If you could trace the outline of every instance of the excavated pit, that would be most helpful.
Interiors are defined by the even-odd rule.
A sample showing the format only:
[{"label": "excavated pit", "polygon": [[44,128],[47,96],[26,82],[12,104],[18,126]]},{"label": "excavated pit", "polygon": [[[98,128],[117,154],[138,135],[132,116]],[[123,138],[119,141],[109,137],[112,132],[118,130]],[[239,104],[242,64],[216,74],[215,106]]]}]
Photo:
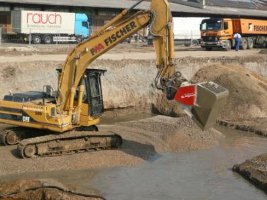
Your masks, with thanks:
[{"label": "excavated pit", "polygon": [[[107,69],[107,73],[102,78],[103,95],[106,112],[103,117],[103,125],[99,129],[115,131],[126,140],[121,149],[112,151],[94,152],[67,156],[26,160],[18,159],[14,155],[14,147],[0,147],[1,154],[6,156],[0,156],[0,176],[6,175],[46,171],[81,169],[92,169],[105,167],[130,166],[139,164],[160,153],[178,151],[187,151],[203,149],[207,149],[217,144],[223,135],[214,129],[202,132],[184,113],[176,103],[167,101],[163,94],[155,88],[153,83],[156,73],[154,60],[149,58],[141,60],[135,59],[112,60],[100,59],[92,64],[91,68]],[[224,109],[218,119],[219,124],[234,128],[266,135],[267,101],[267,58],[263,56],[264,51],[258,56],[221,57],[219,56],[210,58],[202,57],[198,58],[186,57],[176,59],[176,66],[187,78],[197,82],[211,80],[224,86],[230,91],[230,96]],[[43,85],[52,85],[56,90],[57,78],[56,69],[64,62],[60,61],[32,61],[18,60],[13,60],[0,64],[0,95],[2,99],[5,94],[33,90],[42,90]],[[15,55],[14,51],[8,54]],[[0,125],[0,129],[6,126]]]},{"label": "excavated pit", "polygon": [[[185,77],[195,82],[201,82],[210,80],[218,83],[230,90],[230,96],[224,109],[218,119],[218,122],[223,125],[236,128],[250,126],[242,129],[265,134],[265,119],[267,115],[267,83],[266,79],[267,73],[266,65],[267,61],[266,57],[257,55],[249,57],[214,57],[208,58],[204,57],[196,58],[190,57],[180,58],[175,60],[177,70],[180,70]],[[156,89],[153,83],[156,75],[155,64],[154,60],[149,59],[139,60],[128,59],[120,60],[111,60],[101,59],[94,62],[90,67],[93,68],[108,70],[102,78],[102,84],[105,108],[107,112],[103,117],[107,124],[122,121],[125,117],[128,120],[140,119],[159,114],[174,117],[183,117],[185,114],[177,104],[177,102],[167,101],[164,95]],[[43,86],[49,84],[56,89],[57,79],[57,74],[56,69],[63,63],[58,61],[32,61],[28,62],[22,61],[11,61],[7,63],[1,63],[0,70],[0,94],[2,98],[4,94],[34,90],[42,90]],[[160,121],[157,126],[159,127],[159,132],[162,131]],[[259,124],[258,119],[261,119],[263,125]],[[164,120],[173,120],[170,118]],[[127,118],[130,114],[132,116]]]}]

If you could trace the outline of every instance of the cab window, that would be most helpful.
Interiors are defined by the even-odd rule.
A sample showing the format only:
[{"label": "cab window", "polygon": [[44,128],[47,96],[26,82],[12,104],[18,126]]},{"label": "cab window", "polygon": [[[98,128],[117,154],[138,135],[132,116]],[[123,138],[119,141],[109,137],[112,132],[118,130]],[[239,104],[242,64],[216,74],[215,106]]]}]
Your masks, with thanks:
[{"label": "cab window", "polygon": [[84,22],[86,21],[82,22],[82,26],[83,26],[87,28],[88,28],[88,22]]}]

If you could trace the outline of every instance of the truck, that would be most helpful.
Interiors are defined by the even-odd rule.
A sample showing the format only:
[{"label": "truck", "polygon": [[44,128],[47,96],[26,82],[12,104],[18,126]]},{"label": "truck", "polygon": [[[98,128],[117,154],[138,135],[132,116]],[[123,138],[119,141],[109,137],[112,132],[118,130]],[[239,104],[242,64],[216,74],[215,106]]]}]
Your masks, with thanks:
[{"label": "truck", "polygon": [[200,44],[201,36],[199,28],[199,26],[201,22],[204,18],[198,17],[174,17],[173,20],[174,31],[174,35],[175,43],[189,45],[198,45]]},{"label": "truck", "polygon": [[11,28],[6,30],[3,34],[4,37],[11,40],[15,38],[25,42],[29,41],[35,44],[41,44],[39,43],[50,44],[56,42],[80,42],[85,39],[89,37],[90,33],[89,19],[86,14],[82,13],[55,12],[25,10],[15,10],[11,12]]},{"label": "truck", "polygon": [[230,18],[211,18],[202,20],[200,25],[201,35],[201,46],[207,50],[212,50],[212,48],[217,47],[222,48],[226,50],[230,50],[231,48],[235,46],[234,35],[236,33],[240,33],[241,37],[240,49],[252,49],[256,45],[262,47],[267,47],[267,20],[253,19],[244,19],[240,18],[236,19]]}]

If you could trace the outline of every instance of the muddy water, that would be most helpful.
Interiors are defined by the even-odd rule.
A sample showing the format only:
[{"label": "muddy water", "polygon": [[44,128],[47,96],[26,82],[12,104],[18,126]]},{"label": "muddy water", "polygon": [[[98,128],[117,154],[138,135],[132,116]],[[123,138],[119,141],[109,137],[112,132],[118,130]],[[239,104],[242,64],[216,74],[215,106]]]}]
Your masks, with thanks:
[{"label": "muddy water", "polygon": [[208,150],[180,153],[169,153],[152,158],[151,161],[140,166],[129,168],[117,168],[104,170],[93,178],[91,184],[102,193],[105,198],[111,200],[116,199],[157,200],[172,200],[176,199],[183,200],[231,200],[236,199],[249,200],[254,199],[261,200],[266,200],[266,195],[261,191],[257,189],[238,175],[232,172],[231,168],[235,163],[239,163],[256,155],[267,152],[267,138],[253,136],[224,128],[218,128],[225,134],[225,138],[220,143],[220,145]]},{"label": "muddy water", "polygon": [[262,200],[266,200],[266,194],[256,188],[241,177],[230,170],[234,164],[239,163],[254,156],[267,152],[267,138],[265,138],[221,127],[216,127],[225,134],[225,138],[220,141],[219,145],[207,150],[178,153],[167,153],[154,156],[143,164],[133,167],[128,168],[122,167],[92,170],[92,169],[52,172],[24,174],[0,177],[1,181],[11,180],[25,178],[52,178],[62,183],[71,189],[81,193],[102,195],[109,200],[127,199],[136,200],[204,200],[232,200],[236,199],[249,200],[253,199]]}]

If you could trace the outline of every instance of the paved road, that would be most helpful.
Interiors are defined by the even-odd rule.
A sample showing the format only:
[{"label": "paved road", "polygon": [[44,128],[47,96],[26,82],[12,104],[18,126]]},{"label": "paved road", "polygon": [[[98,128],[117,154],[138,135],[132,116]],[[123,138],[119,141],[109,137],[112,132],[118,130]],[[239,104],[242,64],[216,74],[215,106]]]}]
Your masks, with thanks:
[{"label": "paved road", "polygon": [[[188,49],[182,48],[180,49],[176,49],[175,54],[176,58],[191,57],[201,58],[202,57],[207,57],[211,58],[218,57],[245,57],[249,56],[258,55],[260,50],[258,49],[238,51],[239,52],[233,51],[206,51],[199,48]],[[124,59],[143,60],[148,60],[152,59],[152,60],[156,58],[156,54],[150,49],[144,49],[144,53],[140,48],[135,51],[135,49],[132,50],[133,52],[122,49],[116,49],[116,51],[112,51],[101,56],[97,59],[103,59],[120,60]],[[13,62],[21,62],[42,61],[63,61],[66,59],[67,53],[59,54],[60,53],[50,54],[40,54],[39,55],[37,51],[34,55],[0,55],[0,63]]]}]

